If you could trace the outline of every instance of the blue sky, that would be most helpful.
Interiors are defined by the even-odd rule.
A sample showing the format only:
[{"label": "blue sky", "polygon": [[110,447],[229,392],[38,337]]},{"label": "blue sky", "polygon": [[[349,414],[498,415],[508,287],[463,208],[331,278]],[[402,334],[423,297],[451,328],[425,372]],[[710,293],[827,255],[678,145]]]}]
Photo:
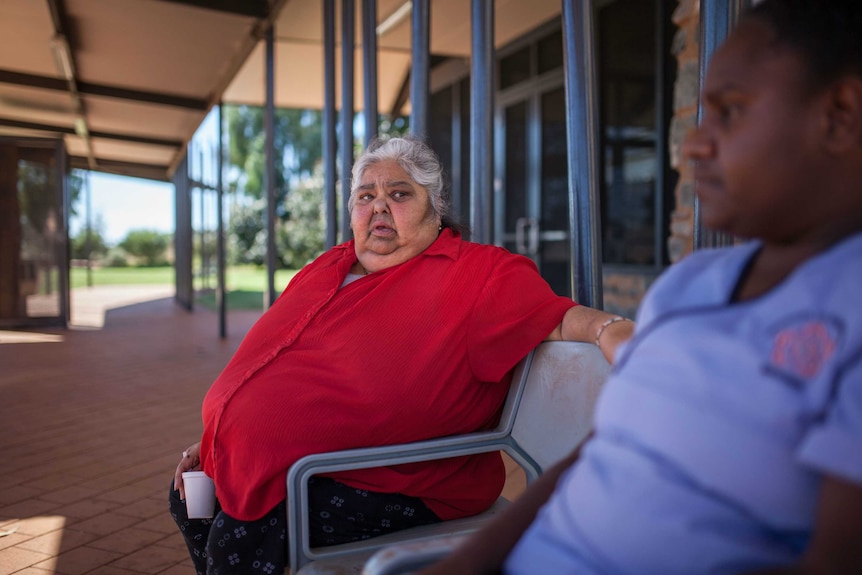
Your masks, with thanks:
[{"label": "blue sky", "polygon": [[[108,244],[115,245],[124,239],[130,230],[145,229],[171,233],[175,230],[175,212],[174,187],[172,183],[120,176],[89,171],[93,222],[96,226],[97,218],[101,218],[103,236]],[[213,108],[196,131],[193,138],[194,150],[190,152],[190,171],[195,178],[214,182],[215,176],[208,172],[208,177],[201,177],[199,164],[203,159],[209,171],[215,165],[218,123],[217,109]],[[79,215],[70,219],[70,236],[76,236],[86,225],[86,195],[84,191],[76,209]],[[199,195],[195,193],[192,200],[193,220],[199,226]],[[206,150],[206,159],[200,158],[200,149]],[[215,209],[210,202],[210,208]]]},{"label": "blue sky", "polygon": [[[89,176],[90,180],[92,215],[94,224],[101,217],[103,236],[108,244],[115,245],[124,238],[130,230],[147,229],[163,232],[173,232],[175,224],[174,184],[149,180],[91,172]],[[78,215],[70,220],[70,232],[73,237],[86,225],[86,186],[77,207]]]}]

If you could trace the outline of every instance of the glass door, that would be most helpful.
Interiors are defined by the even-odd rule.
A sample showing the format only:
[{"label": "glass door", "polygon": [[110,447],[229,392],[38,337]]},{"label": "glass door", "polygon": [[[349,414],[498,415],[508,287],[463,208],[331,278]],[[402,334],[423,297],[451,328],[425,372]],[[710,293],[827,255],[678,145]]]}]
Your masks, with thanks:
[{"label": "glass door", "polygon": [[68,322],[69,304],[67,239],[67,214],[65,198],[65,154],[62,141],[44,140],[21,140],[0,138],[0,326],[64,325]]},{"label": "glass door", "polygon": [[497,243],[516,253],[529,257],[535,261],[542,275],[558,294],[572,296],[569,262],[570,244],[568,226],[567,151],[564,88],[558,81],[501,100],[497,116],[497,180],[502,188],[498,194],[496,233]]}]

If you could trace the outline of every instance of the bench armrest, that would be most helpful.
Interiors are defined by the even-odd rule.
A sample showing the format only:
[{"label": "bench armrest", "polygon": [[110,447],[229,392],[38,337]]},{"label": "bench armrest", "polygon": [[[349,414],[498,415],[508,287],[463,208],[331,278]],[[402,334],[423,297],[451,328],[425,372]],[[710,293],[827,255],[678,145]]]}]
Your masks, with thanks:
[{"label": "bench armrest", "polygon": [[[504,451],[523,467],[529,481],[535,479],[541,471],[538,465],[513,442],[507,430],[492,430],[408,443],[368,448],[361,448],[309,455],[298,460],[290,467],[287,477],[287,535],[288,556],[294,573],[307,563],[323,557],[337,556],[340,552],[334,547],[321,551],[315,551],[309,545],[310,529],[308,519],[308,480],[315,475],[336,472],[434,460],[497,451]],[[383,545],[371,539],[361,542],[363,548],[372,549]],[[343,554],[356,552],[357,543],[344,548]]]}]

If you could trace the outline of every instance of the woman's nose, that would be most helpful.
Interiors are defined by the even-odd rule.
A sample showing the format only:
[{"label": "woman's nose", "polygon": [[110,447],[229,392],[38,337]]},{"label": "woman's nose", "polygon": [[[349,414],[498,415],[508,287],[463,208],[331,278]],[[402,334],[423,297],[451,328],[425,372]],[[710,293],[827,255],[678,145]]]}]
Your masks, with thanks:
[{"label": "woman's nose", "polygon": [[685,138],[681,147],[681,153],[683,160],[690,161],[694,161],[707,158],[713,155],[715,150],[714,145],[710,139],[706,137],[702,129],[698,128],[690,132]]},{"label": "woman's nose", "polygon": [[388,204],[384,197],[379,197],[374,200],[372,205],[374,213],[382,213],[388,211]]}]

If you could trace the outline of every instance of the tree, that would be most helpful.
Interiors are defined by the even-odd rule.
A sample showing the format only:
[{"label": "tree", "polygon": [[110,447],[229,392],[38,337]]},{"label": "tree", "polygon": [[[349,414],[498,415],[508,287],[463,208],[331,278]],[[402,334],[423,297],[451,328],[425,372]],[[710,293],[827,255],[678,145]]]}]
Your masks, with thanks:
[{"label": "tree", "polygon": [[263,215],[264,203],[261,199],[248,203],[235,204],[230,211],[229,236],[230,240],[228,244],[230,262],[235,263],[251,263],[259,265],[264,264],[265,252],[265,235]]},{"label": "tree", "polygon": [[70,239],[70,250],[72,259],[92,259],[104,256],[108,253],[109,247],[104,238],[104,222],[101,216],[97,216],[88,237],[88,231],[86,227],[80,230],[78,234]]},{"label": "tree", "polygon": [[[276,162],[275,178],[276,242],[278,261],[283,266],[289,262],[306,261],[308,253],[315,251],[314,247],[309,248],[308,235],[303,233],[304,223],[298,219],[314,212],[315,207],[303,208],[294,202],[287,206],[292,189],[302,190],[303,197],[308,197],[308,181],[319,164],[322,153],[322,129],[321,112],[314,110],[278,109],[275,115],[275,132],[274,142]],[[246,196],[237,202],[231,211],[230,230],[234,261],[261,264],[265,261],[266,239],[266,207],[264,181],[265,161],[265,139],[262,108],[243,106],[230,106],[225,108],[229,144],[228,162],[234,169],[229,171],[228,188],[236,190]],[[319,242],[322,247],[323,230],[316,222],[308,222],[320,236]],[[322,199],[322,194],[313,200],[319,212]],[[290,213],[296,214],[290,223],[291,233],[286,232],[285,227],[290,219]],[[293,233],[301,233],[299,238],[291,237]]]},{"label": "tree", "polygon": [[321,254],[324,248],[325,224],[323,184],[322,174],[319,169],[315,176],[303,179],[288,196],[285,203],[286,215],[284,223],[278,230],[277,243],[282,262],[287,268],[299,269]]},{"label": "tree", "polygon": [[[314,110],[290,109],[277,109],[274,118],[274,145],[276,161],[275,188],[277,192],[277,202],[279,206],[288,190],[288,183],[311,175],[322,154],[322,129],[321,112]],[[240,170],[229,180],[229,186],[235,186],[245,194],[256,199],[264,198],[265,138],[263,108],[247,106],[225,106],[225,114],[227,119],[229,148],[228,162]]]},{"label": "tree", "polygon": [[119,244],[121,248],[131,255],[141,258],[146,266],[162,265],[167,263],[166,252],[171,240],[170,235],[151,230],[132,230],[127,235]]},{"label": "tree", "polygon": [[[284,267],[299,268],[322,252],[325,233],[323,206],[324,198],[322,171],[322,113],[315,110],[277,109],[274,118],[276,237],[277,260]],[[229,106],[225,108],[229,145],[228,156],[229,172],[227,187],[245,196],[233,205],[230,223],[232,261],[259,264],[265,262],[266,248],[264,175],[265,157],[264,113],[262,108],[243,106]],[[407,118],[381,118],[379,135],[384,138],[404,134],[409,126]]]}]

